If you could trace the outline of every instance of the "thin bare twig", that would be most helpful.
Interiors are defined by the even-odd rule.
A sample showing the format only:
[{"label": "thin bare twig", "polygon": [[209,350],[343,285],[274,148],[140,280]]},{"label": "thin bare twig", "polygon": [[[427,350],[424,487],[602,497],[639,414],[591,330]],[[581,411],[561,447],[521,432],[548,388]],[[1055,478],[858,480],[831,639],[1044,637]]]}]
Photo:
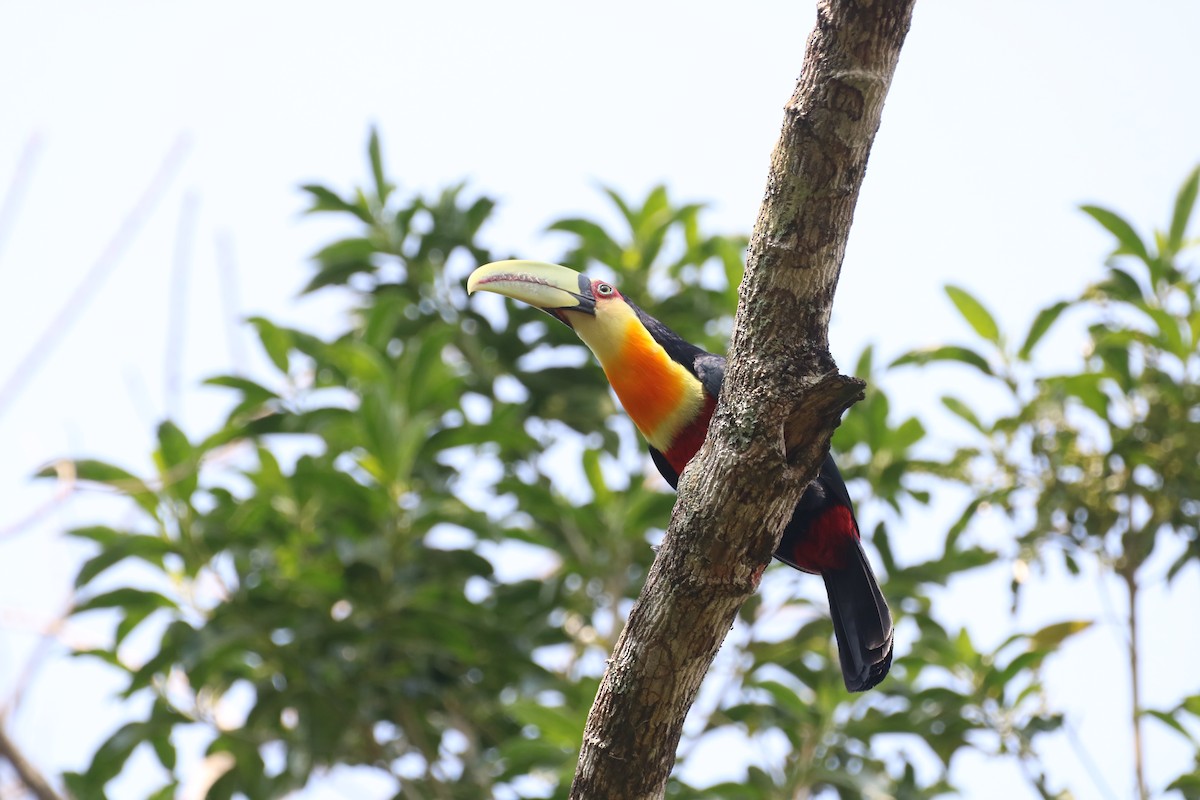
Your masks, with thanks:
[{"label": "thin bare twig", "polygon": [[53,645],[57,642],[69,616],[74,603],[73,592],[59,614],[38,632],[39,640],[20,672],[8,697],[0,707],[0,719],[4,719],[16,711],[29,686],[37,675],[38,669],[50,653]]},{"label": "thin bare twig", "polygon": [[122,371],[122,379],[131,405],[141,421],[147,428],[152,429],[161,418],[160,409],[152,398],[142,374],[134,365],[126,365]]},{"label": "thin bare twig", "polygon": [[111,273],[128,247],[136,237],[178,172],[189,147],[189,138],[182,134],[175,142],[147,187],[97,260],[89,269],[61,309],[0,388],[0,417],[9,408],[40,366],[46,361]]},{"label": "thin bare twig", "polygon": [[63,467],[59,467],[58,481],[54,495],[23,518],[0,528],[0,540],[12,538],[26,532],[32,528],[34,524],[60,506],[74,492],[77,487],[74,470],[70,468],[65,473]]},{"label": "thin bare twig", "polygon": [[9,762],[20,779],[38,800],[65,800],[42,774],[24,755],[14,742],[9,738],[4,729],[3,720],[0,720],[0,756]]},{"label": "thin bare twig", "polygon": [[1143,738],[1142,733],[1142,708],[1140,688],[1140,664],[1137,604],[1139,587],[1134,567],[1130,566],[1123,570],[1121,576],[1126,583],[1129,603],[1128,624],[1128,652],[1132,701],[1132,717],[1133,751],[1137,796],[1142,800],[1147,800],[1149,793],[1145,775]]},{"label": "thin bare twig", "polygon": [[200,198],[193,192],[188,192],[185,196],[181,207],[176,236],[169,287],[167,330],[164,354],[164,397],[165,413],[168,418],[176,417],[180,412],[183,355],[187,317],[187,290]]},{"label": "thin bare twig", "polygon": [[221,293],[222,315],[225,325],[227,343],[235,375],[245,373],[247,361],[240,333],[241,313],[236,264],[231,233],[223,231],[216,236],[216,256]]},{"label": "thin bare twig", "polygon": [[1063,727],[1069,742],[1093,783],[1103,796],[1108,800],[1117,800],[1116,796],[1109,787],[1095,761],[1087,749],[1079,735],[1078,731],[1068,720]]},{"label": "thin bare twig", "polygon": [[15,171],[3,200],[0,204],[0,251],[2,251],[14,223],[30,181],[35,160],[42,147],[43,137],[35,132],[28,139],[18,159]]}]

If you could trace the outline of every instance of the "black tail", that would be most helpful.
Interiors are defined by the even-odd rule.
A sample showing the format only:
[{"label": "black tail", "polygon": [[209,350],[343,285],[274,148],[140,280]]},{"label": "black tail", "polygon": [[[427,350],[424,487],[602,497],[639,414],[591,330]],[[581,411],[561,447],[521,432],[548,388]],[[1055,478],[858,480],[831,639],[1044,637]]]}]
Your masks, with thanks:
[{"label": "black tail", "polygon": [[876,685],[886,676],[892,662],[893,628],[890,612],[859,541],[855,538],[854,554],[848,554],[845,566],[822,572],[827,590],[845,685],[850,692],[866,691]]}]

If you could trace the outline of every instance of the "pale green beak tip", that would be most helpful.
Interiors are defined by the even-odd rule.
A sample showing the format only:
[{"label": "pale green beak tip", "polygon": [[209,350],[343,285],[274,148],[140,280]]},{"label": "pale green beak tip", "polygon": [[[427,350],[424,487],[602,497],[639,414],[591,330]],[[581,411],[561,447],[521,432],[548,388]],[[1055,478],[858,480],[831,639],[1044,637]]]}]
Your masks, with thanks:
[{"label": "pale green beak tip", "polygon": [[581,274],[565,266],[544,262],[525,260],[506,260],[486,264],[474,270],[468,278],[466,287],[469,295],[477,291],[487,291],[509,297],[541,309],[559,309],[577,307],[582,302],[580,295],[584,288],[581,284]]}]

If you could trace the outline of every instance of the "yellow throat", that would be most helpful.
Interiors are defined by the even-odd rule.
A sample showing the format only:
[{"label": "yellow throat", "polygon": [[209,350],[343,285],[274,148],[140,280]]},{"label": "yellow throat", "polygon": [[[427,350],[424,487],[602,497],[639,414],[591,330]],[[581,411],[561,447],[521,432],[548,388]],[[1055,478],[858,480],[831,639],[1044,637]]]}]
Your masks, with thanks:
[{"label": "yellow throat", "polygon": [[650,445],[663,452],[669,449],[677,434],[699,414],[705,399],[704,387],[691,372],[671,359],[661,345],[655,341],[631,307],[619,299],[597,304],[595,316],[573,313],[571,321],[577,334],[596,356],[623,407]]}]

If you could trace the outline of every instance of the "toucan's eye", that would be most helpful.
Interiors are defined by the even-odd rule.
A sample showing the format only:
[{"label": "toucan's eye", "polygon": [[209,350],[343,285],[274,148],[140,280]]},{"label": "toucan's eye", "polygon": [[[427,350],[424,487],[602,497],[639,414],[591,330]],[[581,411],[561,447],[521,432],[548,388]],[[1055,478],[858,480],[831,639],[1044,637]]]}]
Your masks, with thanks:
[{"label": "toucan's eye", "polygon": [[607,297],[612,295],[615,290],[611,285],[602,282],[597,284],[595,290],[598,295]]}]

